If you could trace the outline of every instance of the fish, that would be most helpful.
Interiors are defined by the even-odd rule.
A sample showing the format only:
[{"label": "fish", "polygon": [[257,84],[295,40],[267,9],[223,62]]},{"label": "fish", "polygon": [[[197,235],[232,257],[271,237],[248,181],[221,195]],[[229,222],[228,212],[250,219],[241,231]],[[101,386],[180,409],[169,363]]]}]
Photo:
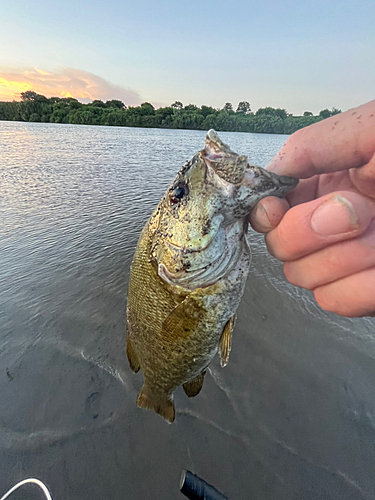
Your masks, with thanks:
[{"label": "fish", "polygon": [[204,147],[183,165],[143,229],[140,236],[131,265],[127,299],[126,353],[131,370],[136,373],[142,370],[144,382],[136,401],[138,407],[153,410],[171,424],[175,419],[173,393],[180,384],[188,397],[195,397],[201,391],[207,367],[218,352],[222,368],[228,364],[237,309],[243,294],[250,266],[250,250],[247,240],[248,216],[252,208],[263,198],[269,196],[283,197],[297,185],[298,179],[277,175],[257,166],[250,165],[246,156],[235,153],[218,136],[214,130],[208,130]]}]

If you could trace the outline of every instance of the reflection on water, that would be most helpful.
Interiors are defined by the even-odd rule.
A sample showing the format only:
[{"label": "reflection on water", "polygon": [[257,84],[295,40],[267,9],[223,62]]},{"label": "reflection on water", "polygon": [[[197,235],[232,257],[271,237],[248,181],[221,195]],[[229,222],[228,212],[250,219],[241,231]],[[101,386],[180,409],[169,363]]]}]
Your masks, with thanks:
[{"label": "reflection on water", "polygon": [[[203,145],[204,132],[0,122],[0,389],[1,393],[0,418],[0,493],[24,477],[37,476],[49,485],[55,497],[76,500],[107,498],[115,499],[176,498],[181,468],[189,468],[234,499],[371,498],[375,495],[373,468],[375,456],[375,366],[374,321],[370,319],[348,320],[320,311],[309,294],[286,284],[280,265],[267,254],[261,235],[250,234],[253,257],[252,271],[239,312],[230,362],[225,371],[213,362],[200,396],[189,401],[180,390],[176,393],[177,421],[170,427],[153,413],[136,409],[135,399],[142,383],[140,375],[131,375],[124,356],[125,298],[130,263],[139,232],[179,167]],[[286,136],[222,133],[221,137],[240,153],[247,154],[252,162],[263,166],[285,141]]]}]

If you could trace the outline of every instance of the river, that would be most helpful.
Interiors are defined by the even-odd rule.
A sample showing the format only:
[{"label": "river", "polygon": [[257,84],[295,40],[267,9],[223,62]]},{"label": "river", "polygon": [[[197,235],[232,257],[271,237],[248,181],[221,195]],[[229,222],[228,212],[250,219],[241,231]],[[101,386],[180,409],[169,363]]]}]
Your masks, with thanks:
[{"label": "river", "polygon": [[[375,498],[375,319],[345,319],[322,311],[314,302],[311,294],[286,283],[280,263],[268,255],[261,235],[251,232],[252,267],[238,315],[229,365],[223,370],[216,359],[212,364],[199,397],[188,400],[181,389],[176,390],[176,422],[170,426],[154,413],[138,409],[135,402],[143,377],[130,371],[125,354],[125,302],[130,263],[140,231],[180,166],[203,146],[204,131],[148,129],[0,122],[0,496],[18,481],[33,476],[47,483],[55,500],[118,500],[179,499],[179,477],[183,467],[193,471],[227,495],[231,500],[366,499]],[[220,137],[236,151],[248,155],[252,163],[264,166],[286,140],[286,136],[221,132]],[[12,498],[39,499],[41,494],[31,485]]]}]

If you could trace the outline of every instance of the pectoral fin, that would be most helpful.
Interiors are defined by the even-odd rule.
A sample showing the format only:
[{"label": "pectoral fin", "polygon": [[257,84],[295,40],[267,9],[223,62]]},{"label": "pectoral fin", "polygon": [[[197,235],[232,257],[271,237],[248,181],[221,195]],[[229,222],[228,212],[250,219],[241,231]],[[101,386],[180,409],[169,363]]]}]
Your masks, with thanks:
[{"label": "pectoral fin", "polygon": [[134,373],[138,372],[140,368],[140,365],[136,354],[134,350],[128,335],[126,337],[126,352],[128,360],[130,367]]},{"label": "pectoral fin", "polygon": [[203,312],[202,306],[199,303],[195,298],[186,297],[179,305],[175,307],[165,320],[162,327],[162,335],[172,342],[181,338],[186,338],[196,330],[200,318]]},{"label": "pectoral fin", "polygon": [[220,363],[222,367],[225,367],[228,363],[230,353],[231,349],[232,339],[232,333],[235,325],[236,315],[235,315],[226,323],[220,340],[219,347]]},{"label": "pectoral fin", "polygon": [[183,384],[183,389],[187,396],[190,397],[194,397],[198,395],[202,388],[204,380],[204,377],[206,373],[206,370],[205,370],[199,374],[196,378],[190,381]]}]

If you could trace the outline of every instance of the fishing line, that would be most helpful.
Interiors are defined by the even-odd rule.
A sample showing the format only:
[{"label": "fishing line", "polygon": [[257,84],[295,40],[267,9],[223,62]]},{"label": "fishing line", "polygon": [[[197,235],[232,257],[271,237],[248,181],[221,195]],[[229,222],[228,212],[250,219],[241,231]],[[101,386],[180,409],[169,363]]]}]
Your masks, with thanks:
[{"label": "fishing line", "polygon": [[44,483],[37,479],[33,478],[29,478],[20,482],[10,489],[0,500],[4,500],[10,496],[13,492],[23,485],[28,483],[32,483],[38,485],[42,490],[47,500],[52,500],[52,498],[47,488],[44,484]]}]

